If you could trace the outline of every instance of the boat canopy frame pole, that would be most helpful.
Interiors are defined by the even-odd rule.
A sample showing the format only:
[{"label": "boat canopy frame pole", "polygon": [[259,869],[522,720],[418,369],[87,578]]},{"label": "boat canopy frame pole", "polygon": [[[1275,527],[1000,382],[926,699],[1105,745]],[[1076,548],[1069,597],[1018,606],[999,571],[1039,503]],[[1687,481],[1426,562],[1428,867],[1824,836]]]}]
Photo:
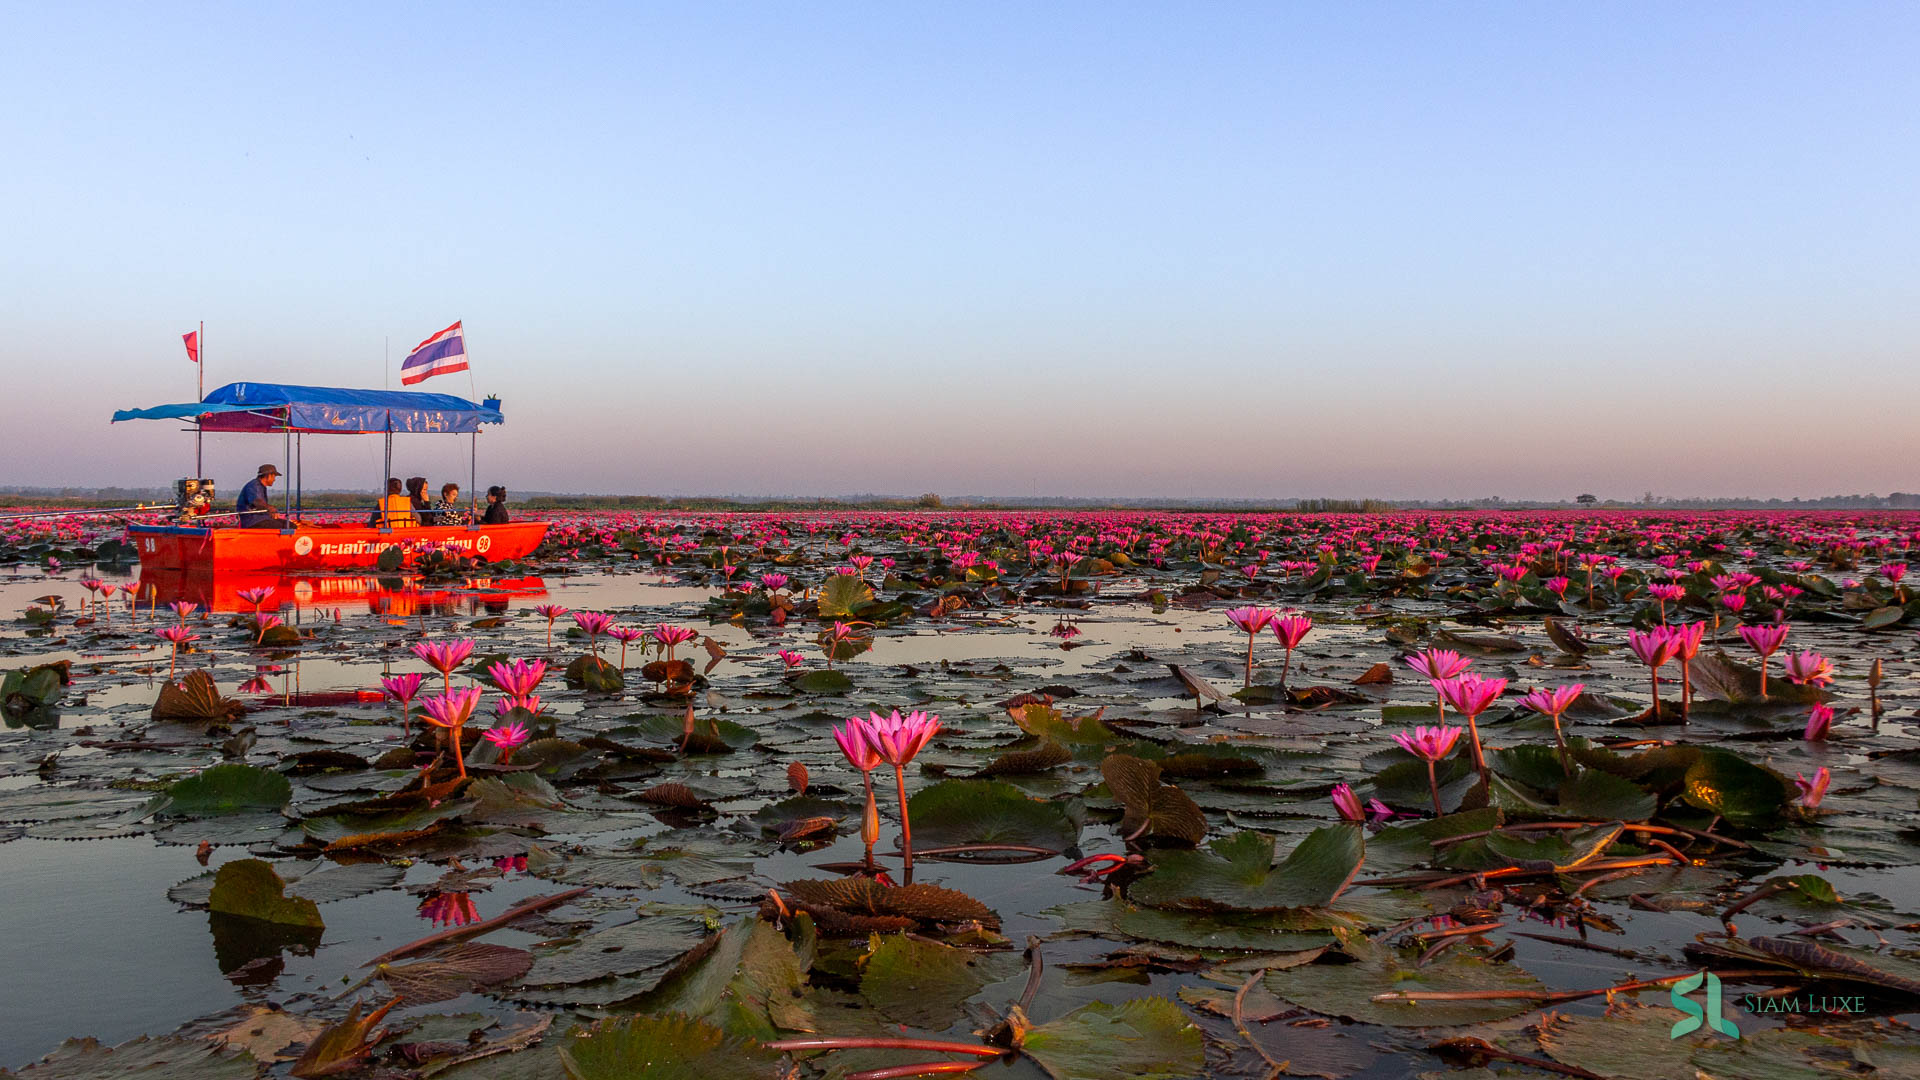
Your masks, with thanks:
[{"label": "boat canopy frame pole", "polygon": [[[293,529],[292,512],[292,497],[295,480],[289,475],[289,484],[283,491],[283,518],[286,522],[284,529],[289,530]],[[291,426],[287,426],[285,438],[285,457],[286,473],[291,474],[293,470],[293,435]]]},{"label": "boat canopy frame pole", "polygon": [[477,509],[477,431],[471,433],[470,458],[470,477],[469,492],[470,502],[469,527],[475,527],[479,524]]},{"label": "boat canopy frame pole", "polygon": [[[197,373],[197,400],[204,403],[205,399],[204,382],[204,321],[200,321],[195,340],[196,353],[195,362]],[[203,461],[203,434],[199,417],[195,417],[195,435],[196,464],[194,477],[197,481],[205,476]]]},{"label": "boat canopy frame pole", "polygon": [[385,449],[383,471],[376,488],[377,523],[384,530],[391,530],[392,523],[385,512],[388,489],[387,480],[392,474],[393,435],[390,409],[386,414],[386,430],[384,436]]}]

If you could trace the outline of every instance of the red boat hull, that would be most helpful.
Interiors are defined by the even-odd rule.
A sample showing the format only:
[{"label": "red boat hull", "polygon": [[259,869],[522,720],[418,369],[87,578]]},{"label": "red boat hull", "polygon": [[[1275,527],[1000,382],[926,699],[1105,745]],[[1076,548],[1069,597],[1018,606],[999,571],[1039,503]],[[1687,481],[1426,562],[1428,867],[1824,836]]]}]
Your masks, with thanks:
[{"label": "red boat hull", "polygon": [[289,571],[327,571],[375,566],[382,552],[398,546],[406,563],[413,563],[416,552],[437,547],[452,547],[464,555],[488,562],[522,559],[533,552],[543,539],[549,523],[537,521],[495,525],[384,529],[353,525],[305,524],[291,530],[129,525],[128,538],[144,568],[181,569],[209,566],[230,569]]}]

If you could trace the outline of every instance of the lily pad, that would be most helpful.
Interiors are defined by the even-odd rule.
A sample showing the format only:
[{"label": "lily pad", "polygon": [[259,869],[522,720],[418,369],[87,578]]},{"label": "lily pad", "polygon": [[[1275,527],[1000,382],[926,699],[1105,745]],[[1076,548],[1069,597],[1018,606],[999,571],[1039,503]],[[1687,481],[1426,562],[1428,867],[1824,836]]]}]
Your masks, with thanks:
[{"label": "lily pad", "polygon": [[949,780],[924,788],[909,798],[908,805],[917,848],[982,844],[1006,844],[1039,847],[1058,852],[1070,849],[1077,841],[1081,824],[1064,803],[1033,798],[1011,784],[982,780]]},{"label": "lily pad", "polygon": [[892,1021],[931,1031],[943,1031],[962,1018],[962,1005],[989,983],[1018,973],[1019,965],[1013,954],[974,953],[948,945],[900,934],[877,936],[866,959],[860,986],[862,996]]},{"label": "lily pad", "polygon": [[1244,832],[1211,841],[1205,850],[1158,852],[1153,859],[1154,873],[1130,886],[1129,897],[1146,905],[1204,911],[1264,911],[1328,905],[1344,891],[1362,865],[1365,845],[1360,827],[1343,824],[1314,829],[1277,867],[1274,863],[1274,837],[1256,832]]},{"label": "lily pad", "polygon": [[170,786],[166,794],[165,812],[193,816],[213,816],[260,809],[271,810],[286,806],[292,799],[292,783],[278,772],[239,763],[226,763],[212,766],[198,774],[179,781]]},{"label": "lily pad", "polygon": [[638,1015],[602,1020],[571,1037],[559,1052],[568,1080],[694,1080],[700,1078],[736,1080],[770,1080],[777,1075],[780,1056],[747,1039],[732,1036],[705,1021],[680,1015]]},{"label": "lily pad", "polygon": [[1056,1080],[1177,1080],[1201,1075],[1204,1068],[1204,1041],[1200,1029],[1177,1004],[1163,997],[1132,999],[1118,1005],[1095,1001],[1059,1018],[1026,1031],[1020,1041],[1021,1050]]},{"label": "lily pad", "polygon": [[237,916],[273,923],[301,927],[320,928],[325,925],[313,900],[286,896],[284,882],[267,861],[256,859],[243,859],[224,864],[217,872],[208,899],[208,908],[213,913]]}]

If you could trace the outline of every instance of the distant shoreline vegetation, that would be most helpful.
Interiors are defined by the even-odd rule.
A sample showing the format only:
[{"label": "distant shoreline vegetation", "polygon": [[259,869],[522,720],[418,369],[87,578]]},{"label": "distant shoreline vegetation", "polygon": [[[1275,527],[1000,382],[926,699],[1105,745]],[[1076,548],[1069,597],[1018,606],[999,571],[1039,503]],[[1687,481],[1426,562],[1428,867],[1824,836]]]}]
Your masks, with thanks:
[{"label": "distant shoreline vegetation", "polygon": [[[514,506],[530,510],[732,511],[767,512],[862,510],[1172,510],[1319,513],[1381,513],[1410,510],[1742,510],[1765,509],[1820,510],[1920,509],[1920,493],[1831,495],[1813,498],[1668,498],[1648,493],[1635,500],[1603,499],[1588,495],[1559,500],[1511,500],[1496,496],[1471,500],[1391,500],[1360,498],[1227,499],[1157,497],[1095,498],[1060,496],[894,496],[867,494],[821,497],[797,496],[654,496],[540,492],[511,493]],[[97,508],[172,501],[170,492],[160,489],[0,486],[0,507]],[[303,493],[303,506],[317,509],[371,506],[371,495],[359,491],[310,490]]]}]

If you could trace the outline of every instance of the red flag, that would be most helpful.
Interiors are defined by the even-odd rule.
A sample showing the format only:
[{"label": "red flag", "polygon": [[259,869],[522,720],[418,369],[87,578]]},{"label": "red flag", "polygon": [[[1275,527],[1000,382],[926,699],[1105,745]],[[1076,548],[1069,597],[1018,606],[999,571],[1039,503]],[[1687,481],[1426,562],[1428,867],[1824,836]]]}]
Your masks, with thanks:
[{"label": "red flag", "polygon": [[199,331],[183,334],[183,339],[187,353],[191,362],[199,363]]}]

